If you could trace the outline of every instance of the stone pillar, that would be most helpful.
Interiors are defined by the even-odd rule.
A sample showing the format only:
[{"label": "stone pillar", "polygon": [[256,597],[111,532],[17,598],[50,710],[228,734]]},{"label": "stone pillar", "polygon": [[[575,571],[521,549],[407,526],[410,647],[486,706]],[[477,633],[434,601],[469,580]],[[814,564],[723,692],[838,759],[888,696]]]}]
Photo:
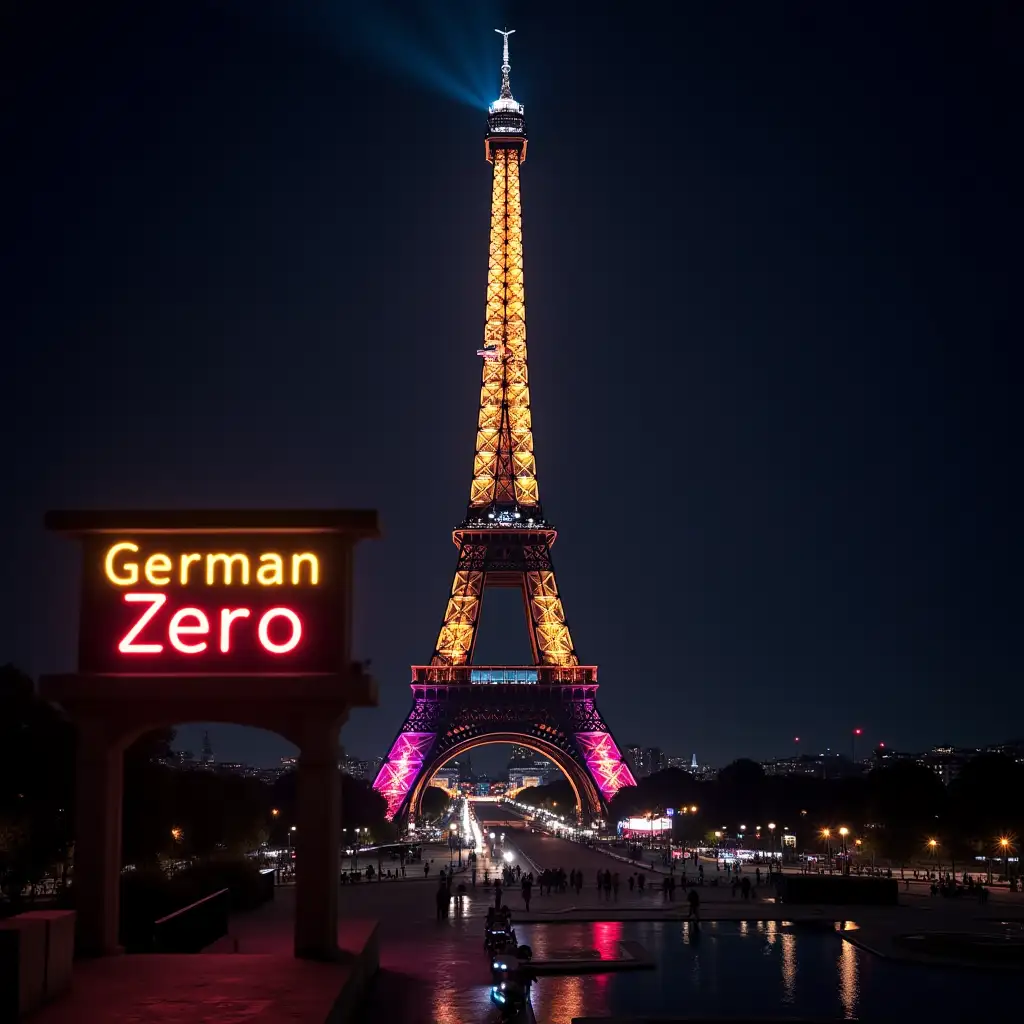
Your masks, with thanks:
[{"label": "stone pillar", "polygon": [[76,955],[81,956],[100,956],[120,952],[118,944],[122,822],[123,751],[99,722],[79,719],[76,759],[76,821],[73,887],[76,916]]},{"label": "stone pillar", "polygon": [[338,953],[337,936],[338,918],[340,804],[340,782],[338,766],[338,748],[340,723],[321,720],[308,720],[304,725],[297,774],[296,880],[296,905],[294,951],[297,957],[320,960],[336,960]]}]

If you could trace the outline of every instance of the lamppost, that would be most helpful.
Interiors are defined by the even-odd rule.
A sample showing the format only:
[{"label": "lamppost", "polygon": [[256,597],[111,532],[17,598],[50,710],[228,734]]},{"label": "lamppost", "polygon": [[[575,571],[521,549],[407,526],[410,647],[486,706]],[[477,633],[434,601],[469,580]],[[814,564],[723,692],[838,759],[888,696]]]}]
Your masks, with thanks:
[{"label": "lamppost", "polygon": [[1004,864],[1004,876],[1009,883],[1008,857],[1012,847],[1011,839],[1007,836],[1002,836],[999,840],[999,845],[1003,854]]},{"label": "lamppost", "polygon": [[831,863],[831,848],[830,844],[831,830],[826,827],[821,829],[820,835],[825,840],[826,858],[826,865],[830,867]]},{"label": "lamppost", "polygon": [[851,739],[851,761],[856,764],[856,739],[862,735],[862,728],[858,727],[852,730]]},{"label": "lamppost", "polygon": [[774,860],[774,834],[776,827],[776,823],[772,822],[768,822],[768,827],[770,835],[770,847],[771,859]]},{"label": "lamppost", "polygon": [[938,842],[935,838],[931,838],[927,841],[927,845],[931,854],[936,860],[936,871],[937,869],[937,858]]}]

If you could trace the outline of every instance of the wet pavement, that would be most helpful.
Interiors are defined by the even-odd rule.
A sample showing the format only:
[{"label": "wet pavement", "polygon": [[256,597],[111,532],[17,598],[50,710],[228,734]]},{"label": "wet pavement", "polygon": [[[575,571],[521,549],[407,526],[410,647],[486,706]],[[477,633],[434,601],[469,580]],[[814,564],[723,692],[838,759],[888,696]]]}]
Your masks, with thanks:
[{"label": "wet pavement", "polygon": [[[582,870],[585,884],[581,893],[534,894],[527,914],[518,885],[504,892],[501,900],[511,908],[518,939],[529,943],[538,957],[611,949],[623,940],[634,940],[663,962],[657,972],[542,979],[533,991],[537,1019],[548,1024],[568,1024],[573,1016],[611,1012],[654,999],[653,1016],[672,1006],[674,985],[685,985],[694,1007],[725,1010],[730,1000],[739,1008],[748,988],[765,1000],[765,1011],[829,1007],[840,1016],[860,1001],[860,985],[866,986],[868,1000],[881,1000],[889,983],[869,949],[881,950],[888,936],[924,928],[948,927],[951,918],[982,929],[987,919],[1024,914],[1024,902],[1018,893],[1012,906],[994,893],[988,908],[902,893],[900,908],[787,907],[762,899],[743,900],[726,887],[701,889],[705,942],[701,948],[689,945],[680,918],[687,910],[679,890],[674,903],[665,902],[657,883],[642,894],[621,884],[618,901],[607,901],[594,885],[597,868],[619,870],[623,882],[632,869],[597,851],[524,829],[494,805],[477,806],[488,847],[482,852],[475,888],[469,871],[455,877],[455,889],[467,887],[448,919],[437,921],[435,898],[438,871],[450,861],[446,848],[434,855],[425,884],[363,883],[339,888],[341,918],[379,921],[381,970],[357,1019],[412,1024],[472,1024],[499,1019],[489,1000],[490,970],[483,946],[483,927],[494,891],[483,886],[485,872],[492,877],[506,852],[527,871],[551,866]],[[231,920],[242,953],[264,952],[290,938],[294,909],[294,888],[279,889],[273,906]],[[832,923],[853,915],[861,927],[851,934],[863,949],[835,936]],[[739,970],[750,974],[751,984],[736,984]],[[497,834],[492,859],[489,833]],[[922,982],[922,1000],[933,982]],[[798,1003],[785,1003],[792,989]]]}]

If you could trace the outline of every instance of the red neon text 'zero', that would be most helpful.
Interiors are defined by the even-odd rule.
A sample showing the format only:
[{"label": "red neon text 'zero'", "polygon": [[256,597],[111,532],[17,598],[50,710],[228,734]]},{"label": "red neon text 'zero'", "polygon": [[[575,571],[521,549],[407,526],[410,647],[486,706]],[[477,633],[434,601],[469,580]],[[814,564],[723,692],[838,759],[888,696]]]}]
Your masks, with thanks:
[{"label": "red neon text 'zero'", "polygon": [[[264,613],[258,622],[257,636],[262,647],[269,653],[277,655],[289,653],[299,645],[303,631],[301,619],[293,610],[283,607],[275,607]],[[123,598],[127,604],[143,604],[147,606],[117,646],[122,654],[159,654],[165,649],[163,643],[141,641],[143,631],[147,629],[167,602],[167,595],[160,593],[126,593]],[[187,642],[184,637],[210,636],[211,630],[210,620],[205,612],[194,606],[178,610],[170,620],[168,627],[168,639],[171,646],[181,653],[191,655],[202,653],[209,646],[207,641]],[[219,619],[219,651],[224,654],[231,653],[232,625],[237,619],[249,619],[252,615],[251,608],[221,608]],[[287,638],[278,643],[270,637],[271,624],[277,619],[286,620],[288,627]]]}]

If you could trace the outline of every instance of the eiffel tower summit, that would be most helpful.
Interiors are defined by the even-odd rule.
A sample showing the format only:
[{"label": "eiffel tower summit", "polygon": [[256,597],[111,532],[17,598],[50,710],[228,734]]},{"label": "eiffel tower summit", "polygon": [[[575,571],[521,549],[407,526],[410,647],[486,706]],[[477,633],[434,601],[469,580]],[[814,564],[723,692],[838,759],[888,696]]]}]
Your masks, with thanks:
[{"label": "eiffel tower summit", "polygon": [[[558,535],[541,507],[535,458],[528,378],[520,174],[528,149],[524,107],[512,97],[508,41],[514,30],[496,30],[503,38],[500,95],[488,109],[485,155],[492,168],[492,193],[483,346],[478,350],[482,372],[473,472],[465,518],[451,534],[458,553],[454,578],[430,664],[412,666],[413,704],[373,785],[388,801],[388,818],[415,818],[430,778],[448,761],[487,743],[514,743],[529,748],[557,764],[574,790],[579,818],[589,821],[604,817],[613,794],[635,781],[597,706],[597,666],[581,664],[565,615],[550,552]],[[534,662],[529,665],[476,665],[473,657],[486,590],[496,587],[520,589]]]}]

